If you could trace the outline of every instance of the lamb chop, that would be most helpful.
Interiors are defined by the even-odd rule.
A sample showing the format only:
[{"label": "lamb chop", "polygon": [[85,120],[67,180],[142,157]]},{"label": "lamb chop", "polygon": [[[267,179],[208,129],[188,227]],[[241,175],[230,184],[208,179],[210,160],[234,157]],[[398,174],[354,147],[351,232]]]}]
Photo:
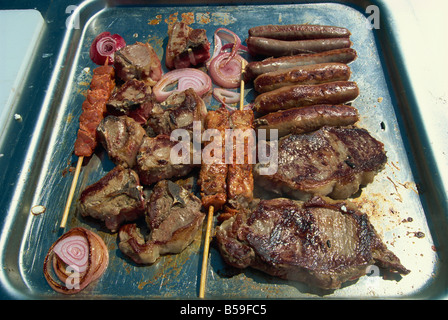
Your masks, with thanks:
[{"label": "lamb chop", "polygon": [[205,216],[200,210],[201,206],[201,201],[193,194],[189,192],[184,188],[168,180],[163,180],[156,184],[150,197],[145,217],[150,233],[147,241],[135,224],[124,225],[120,230],[119,235],[120,240],[119,245],[120,250],[138,264],[151,264],[155,262],[160,255],[171,253],[179,253],[185,249],[194,239],[197,232],[201,226]]},{"label": "lamb chop", "polygon": [[149,86],[153,86],[161,78],[162,74],[161,62],[151,45],[147,43],[136,42],[135,44],[126,46],[114,53],[114,65],[117,77],[124,82],[133,79],[142,80],[146,82]]},{"label": "lamb chop", "polygon": [[366,185],[373,181],[375,175],[382,170],[387,160],[383,144],[371,136],[367,130],[359,128],[325,127],[308,134],[292,134],[282,138],[278,142],[278,164],[276,172],[271,175],[263,175],[261,170],[268,164],[262,163],[256,163],[254,170],[254,177],[259,185],[278,194],[285,194],[300,200],[304,200],[315,194],[319,195],[328,196],[334,199],[345,199],[358,191],[361,185]]},{"label": "lamb chop", "polygon": [[166,66],[170,69],[178,69],[182,68],[195,67],[200,65],[207,61],[210,57],[210,43],[207,38],[206,31],[203,29],[194,29],[182,22],[177,22],[173,24],[168,32],[169,36],[166,53]]},{"label": "lamb chop", "polygon": [[274,276],[302,282],[325,289],[338,289],[344,282],[354,280],[366,274],[369,266],[375,264],[394,273],[405,275],[410,272],[401,264],[399,259],[384,244],[369,221],[368,216],[357,210],[355,206],[348,201],[338,202],[329,198],[316,196],[306,202],[282,198],[259,201],[251,211],[241,211],[233,217],[223,222],[216,230],[216,237],[219,249],[225,262],[237,268],[253,267]]},{"label": "lamb chop", "polygon": [[135,166],[136,162],[136,156],[146,132],[141,125],[131,118],[127,116],[118,116],[109,115],[101,121],[97,129],[99,139],[104,148],[106,149],[110,159],[116,164],[131,168]]},{"label": "lamb chop", "polygon": [[196,165],[192,162],[193,156],[193,148],[189,142],[181,141],[172,141],[168,135],[159,135],[155,137],[145,136],[137,154],[137,160],[136,169],[143,185],[149,185],[165,179],[184,176],[191,172]]},{"label": "lamb chop", "polygon": [[136,172],[131,169],[118,165],[97,182],[89,186],[81,193],[79,205],[80,212],[82,216],[89,216],[104,221],[107,228],[114,232],[116,232],[121,224],[126,221],[132,221],[143,215],[145,207],[143,195],[143,189],[139,182],[139,178]]}]

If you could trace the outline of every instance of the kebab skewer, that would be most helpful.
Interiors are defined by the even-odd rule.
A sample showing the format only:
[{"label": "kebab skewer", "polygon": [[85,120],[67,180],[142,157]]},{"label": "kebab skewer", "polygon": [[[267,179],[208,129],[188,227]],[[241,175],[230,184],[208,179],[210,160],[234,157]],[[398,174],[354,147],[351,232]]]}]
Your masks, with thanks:
[{"label": "kebab skewer", "polygon": [[[214,136],[218,139],[208,143],[204,148],[213,147],[212,150],[221,147],[221,154],[219,157],[215,156],[213,161],[205,161],[201,166],[199,181],[201,188],[202,206],[208,210],[207,222],[201,273],[199,297],[204,299],[210,240],[213,221],[215,211],[221,210],[228,201],[228,181],[229,167],[226,163],[225,154],[225,145],[226,139],[225,130],[231,128],[230,120],[231,116],[226,107],[223,106],[216,110],[208,112],[205,122],[205,129],[217,129],[220,133],[220,137]],[[244,104],[244,80],[241,76],[240,91],[240,111],[243,112]],[[245,64],[243,60],[241,65],[242,77],[245,68]],[[235,116],[239,115],[238,111],[234,111]]]},{"label": "kebab skewer", "polygon": [[86,98],[82,105],[82,112],[79,121],[79,127],[76,140],[74,146],[74,152],[78,159],[73,180],[71,186],[61,222],[60,228],[65,228],[71,204],[74,194],[84,158],[92,155],[97,145],[96,128],[103,118],[107,111],[106,104],[115,86],[115,72],[113,66],[108,65],[106,60],[106,65],[98,67],[93,71],[93,75]]}]

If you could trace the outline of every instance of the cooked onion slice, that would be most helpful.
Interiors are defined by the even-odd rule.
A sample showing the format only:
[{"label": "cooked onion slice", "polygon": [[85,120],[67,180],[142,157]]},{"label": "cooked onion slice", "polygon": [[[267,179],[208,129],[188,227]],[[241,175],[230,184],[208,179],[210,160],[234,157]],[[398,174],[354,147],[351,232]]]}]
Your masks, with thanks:
[{"label": "cooked onion slice", "polygon": [[[153,88],[153,92],[158,102],[162,102],[168,98],[171,94],[181,92],[187,89],[192,88],[198,95],[202,97],[203,95],[211,90],[212,84],[211,78],[205,73],[199,69],[189,68],[184,68],[180,69],[176,69],[166,73],[162,77]],[[177,84],[177,89],[171,90],[166,91],[167,87]]]},{"label": "cooked onion slice", "polygon": [[91,45],[89,53],[91,59],[95,64],[100,65],[104,65],[107,59],[109,64],[113,64],[114,52],[126,46],[126,42],[120,35],[116,34],[112,35],[108,31],[100,33],[98,36],[97,35]]},{"label": "cooked onion slice", "polygon": [[[66,294],[73,294],[82,290],[86,287],[93,281],[99,278],[104,272],[108,266],[109,258],[108,250],[104,242],[98,235],[93,232],[83,228],[75,228],[62,235],[50,248],[44,262],[44,275],[48,283],[55,291]],[[57,278],[53,277],[49,269],[49,262],[53,266],[53,271]]]},{"label": "cooked onion slice", "polygon": [[235,55],[232,59],[232,53],[224,52],[213,59],[210,65],[209,71],[212,78],[215,83],[225,88],[236,88],[239,86],[241,78],[242,66],[243,61],[247,63],[245,59],[238,55]]}]

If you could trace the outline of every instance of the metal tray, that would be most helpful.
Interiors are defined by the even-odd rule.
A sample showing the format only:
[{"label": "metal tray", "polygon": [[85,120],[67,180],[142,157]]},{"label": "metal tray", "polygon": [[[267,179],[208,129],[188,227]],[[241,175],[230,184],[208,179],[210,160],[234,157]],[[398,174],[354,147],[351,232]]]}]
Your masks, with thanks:
[{"label": "metal tray", "polygon": [[[358,59],[351,64],[352,78],[359,85],[360,95],[354,103],[361,115],[360,126],[369,130],[373,136],[384,142],[388,157],[386,168],[353,200],[366,212],[389,248],[398,256],[411,273],[398,280],[385,278],[376,271],[338,290],[328,292],[310,288],[300,283],[281,280],[251,269],[239,273],[225,265],[215,247],[211,246],[205,298],[218,299],[273,298],[278,299],[321,298],[443,298],[446,290],[446,267],[442,261],[447,246],[440,246],[440,237],[446,224],[446,194],[431,192],[439,182],[426,174],[429,159],[417,152],[428,147],[419,140],[410,140],[410,125],[419,121],[411,99],[406,93],[406,75],[400,73],[400,52],[394,49],[394,39],[389,32],[388,11],[381,3],[373,3],[381,9],[381,28],[367,29],[366,8],[371,2],[271,4],[197,4],[186,6],[173,3],[166,5],[155,2],[145,5],[125,1],[105,4],[99,1],[86,1],[79,4],[71,17],[75,28],[64,29],[62,38],[50,32],[43,38],[48,41],[60,39],[58,52],[52,61],[53,71],[47,82],[34,68],[30,72],[31,81],[45,90],[42,105],[29,97],[36,105],[18,104],[18,112],[33,108],[22,123],[13,124],[1,141],[3,176],[3,185],[9,187],[2,202],[2,232],[0,238],[1,270],[0,268],[1,297],[16,299],[58,299],[63,298],[48,286],[42,272],[44,258],[50,246],[61,234],[59,226],[72,178],[69,168],[78,160],[72,155],[82,103],[94,66],[89,57],[89,46],[95,36],[105,30],[122,35],[128,43],[148,41],[155,49],[164,64],[164,51],[167,41],[167,25],[175,20],[186,20],[193,28],[206,28],[209,39],[213,44],[213,32],[219,27],[229,28],[245,39],[249,27],[266,24],[306,23],[343,26],[351,30],[353,47],[358,53]],[[103,237],[110,251],[110,265],[101,279],[70,299],[100,299],[152,299],[165,298],[190,299],[198,296],[204,232],[198,234],[192,245],[178,255],[166,255],[152,266],[139,266],[124,257],[118,248],[116,234],[110,234],[100,223],[80,217],[76,209],[76,201],[81,190],[101,177],[113,167],[105,153],[98,153],[82,171],[66,229],[79,226],[93,229]],[[35,216],[29,212],[35,204],[46,207],[45,213]],[[253,98],[252,85],[246,85],[246,103]],[[217,102],[210,99],[209,108],[217,108]],[[23,147],[11,146],[15,140]]]}]

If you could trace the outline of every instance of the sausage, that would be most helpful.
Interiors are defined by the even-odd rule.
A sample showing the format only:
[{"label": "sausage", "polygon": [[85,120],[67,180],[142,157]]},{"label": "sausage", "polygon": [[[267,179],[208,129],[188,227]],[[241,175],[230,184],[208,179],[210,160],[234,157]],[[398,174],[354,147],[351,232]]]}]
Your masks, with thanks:
[{"label": "sausage", "polygon": [[266,25],[254,27],[249,29],[249,36],[260,37],[283,40],[296,40],[315,39],[338,38],[350,37],[351,34],[349,30],[345,28],[332,26],[315,25],[297,24],[292,24],[288,25]]},{"label": "sausage", "polygon": [[355,124],[359,119],[358,110],[354,107],[346,105],[325,105],[315,105],[299,108],[293,108],[270,113],[255,120],[256,129],[266,129],[268,138],[270,130],[274,129],[278,130],[278,139],[290,133],[299,134],[315,131],[324,126],[345,126]]},{"label": "sausage", "polygon": [[345,81],[349,80],[351,73],[349,66],[342,63],[324,63],[326,64],[309,65],[271,72],[263,74],[257,77],[254,82],[254,88],[257,92],[262,93],[274,90],[285,86],[303,84],[316,84],[334,81]]},{"label": "sausage", "polygon": [[347,64],[353,61],[357,58],[357,54],[355,50],[351,48],[344,48],[342,49],[331,50],[323,52],[310,54],[304,54],[289,56],[274,58],[268,58],[262,61],[256,61],[247,63],[244,74],[244,81],[250,81],[260,75],[265,73],[279,70],[292,68],[298,66],[314,64],[337,62]]},{"label": "sausage", "polygon": [[355,81],[336,81],[327,83],[315,85],[299,85],[283,87],[272,91],[261,94],[257,96],[254,102],[254,108],[261,113],[266,113],[293,108],[301,107],[320,104],[344,104],[355,99],[359,94],[359,89]]},{"label": "sausage", "polygon": [[250,36],[246,41],[250,54],[254,56],[260,55],[265,56],[272,56],[276,57],[306,53],[314,53],[337,49],[344,48],[349,48],[352,44],[349,38],[340,38],[318,39],[305,40],[289,41]]}]

